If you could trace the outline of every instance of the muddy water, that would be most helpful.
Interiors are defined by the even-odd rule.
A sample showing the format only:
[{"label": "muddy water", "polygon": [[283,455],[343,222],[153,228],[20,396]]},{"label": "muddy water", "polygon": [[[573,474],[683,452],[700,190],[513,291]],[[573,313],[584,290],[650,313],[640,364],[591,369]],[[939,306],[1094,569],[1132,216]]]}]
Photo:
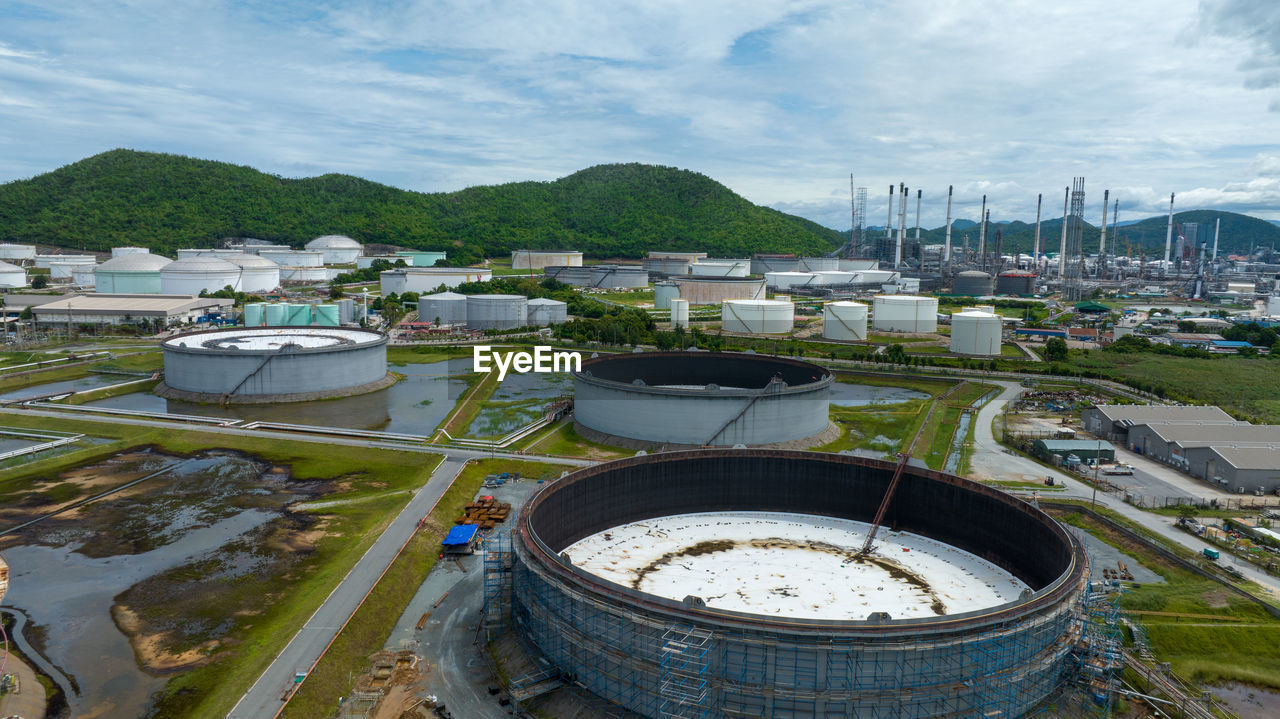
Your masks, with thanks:
[{"label": "muddy water", "polygon": [[429,436],[452,409],[456,401],[465,390],[467,384],[458,377],[471,371],[471,358],[461,358],[439,362],[393,366],[391,370],[406,377],[390,387],[370,394],[321,401],[264,405],[234,405],[226,407],[163,399],[146,391],[85,403],[90,406],[274,422],[327,426]]},{"label": "muddy water", "polygon": [[22,399],[72,391],[80,391],[113,385],[128,381],[135,378],[120,375],[98,374],[93,374],[77,379],[60,381],[25,387],[0,393],[0,400],[13,400]]},{"label": "muddy water", "polygon": [[1256,688],[1236,683],[1210,687],[1211,692],[1230,707],[1242,719],[1274,719],[1280,715],[1280,691]]},{"label": "muddy water", "polygon": [[837,382],[831,386],[830,405],[849,407],[898,403],[929,398],[930,394],[906,388],[853,384]]},{"label": "muddy water", "polygon": [[12,573],[5,605],[21,610],[44,631],[43,654],[76,684],[69,699],[73,718],[130,719],[146,714],[150,695],[164,686],[165,679],[151,676],[138,669],[129,639],[117,629],[110,612],[116,597],[136,584],[213,552],[280,515],[275,509],[296,495],[285,493],[282,479],[266,474],[270,466],[241,455],[207,454],[187,460],[155,453],[133,453],[125,458],[78,470],[83,476],[121,472],[125,480],[149,469],[176,465],[171,471],[75,513],[70,513],[23,531],[18,544],[4,549]]},{"label": "muddy water", "polygon": [[528,373],[524,374],[509,374],[485,403],[466,431],[466,437],[490,437],[501,436],[539,419],[546,404],[557,397],[572,395],[572,376],[566,373]]}]

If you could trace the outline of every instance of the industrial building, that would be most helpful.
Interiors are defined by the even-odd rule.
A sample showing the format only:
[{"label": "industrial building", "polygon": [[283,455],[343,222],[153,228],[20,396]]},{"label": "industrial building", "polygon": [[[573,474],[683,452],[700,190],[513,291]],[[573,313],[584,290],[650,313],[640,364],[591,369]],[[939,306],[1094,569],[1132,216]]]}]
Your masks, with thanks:
[{"label": "industrial building", "polygon": [[[1058,689],[1083,630],[1075,610],[1087,586],[1088,560],[1079,539],[1042,511],[996,489],[915,466],[906,466],[878,536],[864,557],[860,550],[896,465],[860,457],[780,450],[723,449],[651,454],[589,467],[545,486],[522,508],[512,533],[510,625],[564,679],[644,717],[769,717],[776,719],[827,717],[1020,717]],[[501,608],[499,593],[489,590],[490,608]]]},{"label": "industrial building", "polygon": [[383,388],[395,381],[386,368],[386,335],[368,330],[319,327],[318,328],[238,328],[189,333],[168,339],[161,343],[164,356],[165,379],[155,390],[160,396],[203,402],[266,403],[309,400],[362,393]]},{"label": "industrial building", "polygon": [[823,337],[827,339],[850,341],[861,341],[866,339],[868,318],[868,306],[862,303],[851,301],[838,301],[824,304],[823,309]]},{"label": "industrial building", "polygon": [[575,418],[580,427],[614,439],[692,446],[764,445],[806,439],[825,432],[830,424],[828,413],[830,387],[834,379],[830,371],[816,365],[796,360],[736,353],[683,352],[653,352],[603,356],[585,361],[574,377]]},{"label": "industrial building", "polygon": [[748,299],[761,300],[765,299],[765,281],[761,278],[711,277],[700,277],[684,275],[670,278],[678,286],[680,298],[689,301],[691,305],[719,305],[726,300],[737,299]]},{"label": "industrial building", "polygon": [[760,299],[756,300],[736,299],[722,302],[721,322],[723,331],[756,334],[789,334],[794,328],[794,305],[788,300],[776,299],[772,300]]},{"label": "industrial building", "polygon": [[1085,409],[1082,413],[1082,424],[1087,432],[1128,445],[1129,428],[1145,424],[1166,423],[1235,424],[1240,423],[1217,406],[1135,405],[1098,405]]},{"label": "industrial building", "polygon": [[512,252],[511,261],[512,269],[541,269],[554,266],[569,267],[581,267],[583,263],[583,253],[576,251],[550,251],[516,250]]},{"label": "industrial building", "polygon": [[1109,443],[1097,440],[1053,439],[1038,439],[1033,443],[1032,454],[1045,461],[1060,465],[1067,461],[1068,457],[1073,456],[1082,461],[1115,462],[1115,447]]},{"label": "industrial building", "polygon": [[520,295],[492,294],[468,295],[466,302],[466,318],[467,328],[477,330],[509,330],[526,326],[528,318],[528,299]]},{"label": "industrial building", "polygon": [[347,265],[354,264],[363,251],[362,245],[350,237],[339,235],[325,235],[312,240],[305,245],[305,250],[322,253],[322,263],[326,265]]},{"label": "industrial building", "polygon": [[1219,446],[1203,448],[1189,448],[1186,453],[1187,473],[1215,484],[1227,491],[1254,494],[1280,494],[1280,445],[1262,446]]},{"label": "industrial building", "polygon": [[118,325],[143,321],[156,322],[165,327],[193,322],[213,312],[223,312],[229,310],[235,302],[230,299],[197,297],[188,295],[97,293],[79,293],[55,298],[48,302],[30,305],[36,325],[51,327],[84,324]]},{"label": "industrial building", "polygon": [[975,356],[996,356],[1001,355],[1002,321],[999,315],[974,309],[955,313],[951,316],[951,332],[949,349],[952,353]]},{"label": "industrial building", "polygon": [[873,299],[873,327],[876,331],[887,332],[932,333],[937,331],[937,316],[938,302],[936,298],[910,295],[876,295]]},{"label": "industrial building", "polygon": [[1202,424],[1145,424],[1130,428],[1128,435],[1128,445],[1134,451],[1186,471],[1188,467],[1187,453],[1196,448],[1257,446],[1280,446],[1280,426],[1268,425],[1206,423]]},{"label": "industrial building", "polygon": [[556,324],[561,324],[567,321],[567,303],[555,300],[543,298],[528,299],[527,306],[527,319],[524,325],[542,327]]},{"label": "industrial building", "polygon": [[462,283],[487,282],[492,279],[492,271],[487,269],[465,268],[446,268],[418,267],[415,263],[415,267],[386,270],[380,273],[380,290],[383,297],[393,293],[415,292],[420,294],[436,292],[442,285],[447,289],[453,289]]}]

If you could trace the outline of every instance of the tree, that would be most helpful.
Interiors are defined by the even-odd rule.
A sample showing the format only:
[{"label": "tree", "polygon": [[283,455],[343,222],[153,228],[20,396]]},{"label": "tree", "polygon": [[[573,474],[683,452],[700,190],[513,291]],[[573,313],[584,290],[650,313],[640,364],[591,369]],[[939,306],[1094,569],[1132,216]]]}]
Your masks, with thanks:
[{"label": "tree", "polygon": [[1044,354],[1046,360],[1052,362],[1067,360],[1068,350],[1065,340],[1059,337],[1052,337],[1045,343]]},{"label": "tree", "polygon": [[47,287],[49,282],[48,277],[44,275],[36,275],[31,282],[31,287],[34,289],[43,289]]},{"label": "tree", "polygon": [[1197,511],[1195,506],[1187,504],[1183,504],[1178,506],[1178,514],[1180,519],[1188,521],[1195,520],[1197,513]]},{"label": "tree", "polygon": [[1197,330],[1196,323],[1189,320],[1179,320],[1177,324],[1178,331],[1184,333],[1193,333]]}]

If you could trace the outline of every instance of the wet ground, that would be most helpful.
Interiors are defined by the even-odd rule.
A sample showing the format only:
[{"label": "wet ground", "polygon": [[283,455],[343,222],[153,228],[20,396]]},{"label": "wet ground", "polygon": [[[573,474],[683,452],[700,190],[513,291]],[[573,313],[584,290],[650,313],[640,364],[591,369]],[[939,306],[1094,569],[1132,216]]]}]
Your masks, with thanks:
[{"label": "wet ground", "polygon": [[82,378],[28,386],[0,393],[0,400],[16,400],[49,395],[63,392],[80,391],[113,385],[135,379],[128,376],[111,374],[91,374]]},{"label": "wet ground", "polygon": [[506,377],[488,400],[483,403],[479,412],[466,431],[466,436],[480,438],[499,437],[542,418],[544,406],[559,396],[572,396],[572,376],[566,373],[529,373],[525,374],[511,374]]},{"label": "wet ground", "polygon": [[830,398],[830,405],[850,407],[898,403],[929,398],[930,394],[906,388],[855,384],[837,382],[832,384]]},{"label": "wet ground", "polygon": [[[238,546],[253,547],[281,518],[280,507],[307,494],[306,486],[289,484],[288,475],[259,460],[239,454],[210,452],[187,459],[149,451],[137,451],[64,473],[60,479],[103,490],[169,468],[153,478],[86,506],[38,523],[6,539],[5,556],[11,568],[11,581],[4,605],[23,611],[29,619],[28,640],[72,682],[68,696],[73,716],[131,719],[145,714],[152,693],[164,686],[163,674],[198,664],[217,646],[204,639],[225,633],[227,619],[216,612],[183,614],[180,625],[160,621],[179,602],[209,601],[199,582],[232,579],[269,559],[266,552],[242,551]],[[36,515],[43,511],[35,497],[5,508],[3,526],[12,526],[24,510]],[[190,580],[181,597],[165,595],[183,573]],[[133,644],[120,627],[127,627],[137,640]],[[139,669],[138,658],[153,671]],[[191,651],[171,651],[172,645]]]},{"label": "wet ground", "polygon": [[1242,719],[1273,719],[1280,715],[1280,691],[1261,689],[1236,683],[1231,683],[1223,685],[1210,687],[1210,691],[1218,698],[1227,703],[1234,712]]}]

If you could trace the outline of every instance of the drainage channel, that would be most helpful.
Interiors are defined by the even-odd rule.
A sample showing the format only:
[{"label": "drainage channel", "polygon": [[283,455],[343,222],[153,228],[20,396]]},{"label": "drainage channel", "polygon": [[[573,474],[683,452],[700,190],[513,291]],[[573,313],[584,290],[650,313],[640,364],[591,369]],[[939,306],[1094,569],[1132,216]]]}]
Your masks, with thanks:
[{"label": "drainage channel", "polygon": [[145,476],[85,499],[72,503],[65,507],[0,531],[0,537],[14,533],[55,516],[91,503],[149,480],[167,473],[185,464],[191,460],[183,460],[168,465],[163,468]]}]

